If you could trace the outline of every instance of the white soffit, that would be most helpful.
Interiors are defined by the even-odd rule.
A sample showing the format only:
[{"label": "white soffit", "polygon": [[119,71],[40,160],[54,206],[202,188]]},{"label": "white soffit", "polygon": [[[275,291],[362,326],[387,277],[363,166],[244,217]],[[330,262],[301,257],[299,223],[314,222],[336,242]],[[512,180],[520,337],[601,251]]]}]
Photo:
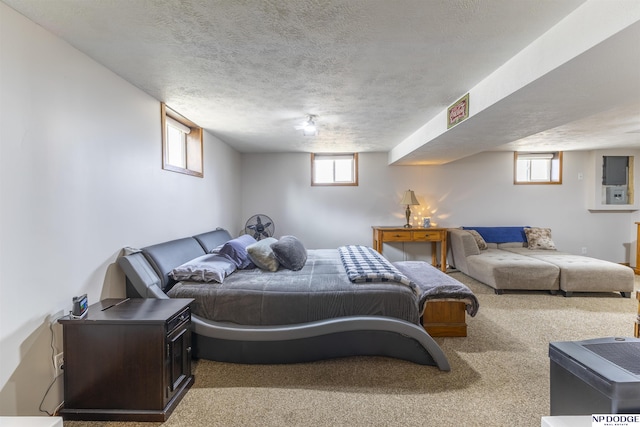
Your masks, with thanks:
[{"label": "white soffit", "polygon": [[[504,149],[519,147],[531,148],[527,136],[540,145],[542,136],[534,137],[539,133],[558,127],[567,126],[586,117],[598,117],[602,113],[612,115],[611,110],[624,111],[627,118],[640,109],[640,1],[608,2],[591,0],[583,5],[469,91],[469,118],[447,131],[446,109],[389,152],[389,163],[397,165],[434,165],[447,163],[479,152],[496,149],[505,144]],[[543,134],[549,137],[572,133],[561,129]],[[639,115],[630,125],[637,127]],[[589,137],[575,130],[573,135]],[[554,148],[559,140],[553,139]],[[625,138],[624,146],[630,146]]]}]

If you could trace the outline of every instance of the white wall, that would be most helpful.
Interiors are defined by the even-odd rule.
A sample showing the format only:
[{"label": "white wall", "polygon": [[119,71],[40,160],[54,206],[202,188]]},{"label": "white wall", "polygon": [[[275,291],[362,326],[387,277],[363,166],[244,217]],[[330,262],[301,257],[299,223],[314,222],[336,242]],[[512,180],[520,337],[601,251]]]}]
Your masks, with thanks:
[{"label": "white wall", "polygon": [[[513,185],[513,154],[509,152],[487,152],[439,166],[387,166],[387,153],[360,153],[359,158],[360,175],[358,187],[310,187],[310,154],[242,154],[242,212],[245,219],[256,213],[268,214],[276,223],[276,235],[291,234],[298,236],[308,248],[327,248],[347,244],[372,244],[371,225],[401,225],[405,224],[404,207],[398,204],[405,189],[413,189],[421,205],[411,210],[419,216],[431,216],[433,222],[445,227],[495,225],[525,225],[551,227],[553,240],[561,250],[579,254],[584,246],[590,256],[617,262],[635,262],[635,221],[640,221],[638,212],[590,213],[587,209],[587,182],[578,178],[590,166],[588,152],[564,152],[563,185]],[[393,260],[406,259],[430,259],[430,249],[427,244],[401,244],[385,245],[384,254]]]},{"label": "white wall", "polygon": [[[50,321],[70,310],[72,296],[87,293],[90,302],[124,295],[124,277],[114,263],[123,246],[141,246],[206,231],[218,226],[238,229],[240,202],[235,196],[240,190],[239,178],[240,154],[209,134],[205,134],[204,179],[161,170],[160,103],[0,2],[0,204],[0,397],[0,415],[41,415],[38,406],[53,378]],[[62,399],[60,378],[42,406],[51,412]],[[61,351],[60,326],[55,324],[54,352]]]}]

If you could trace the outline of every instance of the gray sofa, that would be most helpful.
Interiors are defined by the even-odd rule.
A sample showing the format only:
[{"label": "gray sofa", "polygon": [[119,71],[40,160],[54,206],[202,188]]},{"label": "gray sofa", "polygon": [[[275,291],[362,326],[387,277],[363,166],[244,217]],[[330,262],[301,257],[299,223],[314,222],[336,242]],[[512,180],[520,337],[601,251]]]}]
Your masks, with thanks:
[{"label": "gray sofa", "polygon": [[[503,233],[495,234],[491,227],[478,227],[469,229],[450,229],[449,233],[452,265],[461,272],[493,288],[496,294],[501,294],[505,290],[545,290],[555,293],[560,290],[567,296],[571,296],[573,292],[619,292],[624,297],[629,297],[634,288],[634,274],[631,268],[611,262],[549,249],[529,249],[524,231],[518,231],[526,227],[495,227]],[[479,249],[486,242],[486,249]],[[479,240],[477,234],[484,238]],[[476,230],[476,236],[471,230]],[[487,239],[483,242],[485,235]]]}]

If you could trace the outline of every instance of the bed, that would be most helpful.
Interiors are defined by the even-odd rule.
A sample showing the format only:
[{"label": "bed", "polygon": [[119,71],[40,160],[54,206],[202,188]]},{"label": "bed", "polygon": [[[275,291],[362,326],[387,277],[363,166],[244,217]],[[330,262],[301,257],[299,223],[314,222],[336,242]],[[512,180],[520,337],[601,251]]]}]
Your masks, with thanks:
[{"label": "bed", "polygon": [[[378,355],[403,359],[416,363],[435,366],[446,371],[450,369],[447,359],[439,346],[420,323],[427,301],[461,303],[471,315],[478,311],[478,301],[468,288],[426,263],[419,262],[395,263],[394,266],[406,282],[374,278],[353,283],[350,278],[339,249],[304,249],[305,258],[297,270],[279,267],[275,272],[261,268],[237,269],[218,282],[214,281],[206,283],[171,279],[176,267],[226,246],[235,241],[226,230],[218,229],[211,232],[150,246],[139,250],[130,250],[117,261],[127,275],[127,297],[192,298],[193,357],[236,363],[292,363],[355,355]],[[419,280],[421,270],[427,272],[431,280]]]}]

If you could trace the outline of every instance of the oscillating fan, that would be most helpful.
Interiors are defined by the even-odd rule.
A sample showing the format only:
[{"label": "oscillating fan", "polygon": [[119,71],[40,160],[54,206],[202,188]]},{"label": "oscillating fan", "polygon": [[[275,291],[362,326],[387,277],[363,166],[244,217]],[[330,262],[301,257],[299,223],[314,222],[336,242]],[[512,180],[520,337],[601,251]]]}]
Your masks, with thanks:
[{"label": "oscillating fan", "polygon": [[275,228],[274,222],[268,216],[261,214],[257,214],[249,218],[245,225],[245,233],[253,236],[256,240],[260,240],[265,237],[269,237],[273,236]]}]

